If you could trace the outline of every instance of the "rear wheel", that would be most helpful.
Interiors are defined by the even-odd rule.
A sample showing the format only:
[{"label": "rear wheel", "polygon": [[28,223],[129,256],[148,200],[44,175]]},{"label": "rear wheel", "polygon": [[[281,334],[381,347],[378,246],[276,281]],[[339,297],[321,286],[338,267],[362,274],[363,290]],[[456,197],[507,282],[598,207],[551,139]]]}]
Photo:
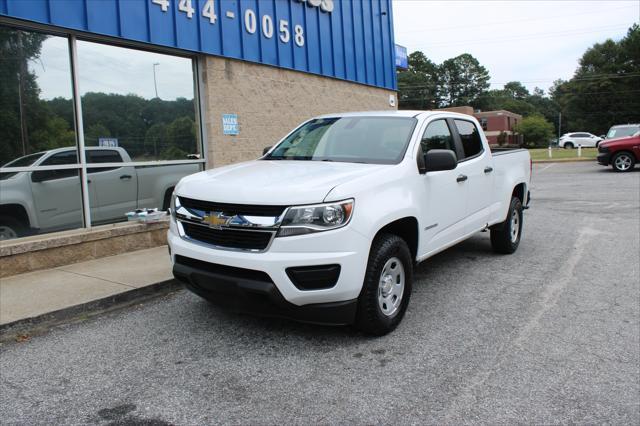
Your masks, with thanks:
[{"label": "rear wheel", "polygon": [[503,254],[512,254],[517,250],[521,237],[523,221],[523,210],[521,200],[516,197],[512,197],[507,217],[505,221],[491,228],[490,235],[492,247],[495,252]]},{"label": "rear wheel", "polygon": [[567,142],[564,144],[564,148],[567,149],[573,149],[574,147],[574,146],[573,142]]},{"label": "rear wheel", "polygon": [[358,310],[356,320],[356,326],[365,333],[380,336],[388,333],[395,329],[402,319],[408,306],[412,288],[412,270],[413,264],[410,251],[405,241],[401,238],[392,234],[384,234],[379,236],[374,240],[369,257],[364,283],[358,302]]},{"label": "rear wheel", "polygon": [[630,153],[626,152],[620,152],[614,156],[611,163],[614,170],[618,172],[627,172],[633,169],[635,164],[635,160],[634,156]]}]

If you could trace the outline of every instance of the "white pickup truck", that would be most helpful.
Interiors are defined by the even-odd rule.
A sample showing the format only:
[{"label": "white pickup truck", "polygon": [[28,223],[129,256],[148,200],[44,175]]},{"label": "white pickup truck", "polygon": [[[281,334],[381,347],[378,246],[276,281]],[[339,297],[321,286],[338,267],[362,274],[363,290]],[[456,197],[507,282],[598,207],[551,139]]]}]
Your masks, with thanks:
[{"label": "white pickup truck", "polygon": [[[21,157],[6,164],[0,170],[0,240],[9,239],[41,232],[48,232],[82,226],[83,216],[79,174],[77,169],[42,170],[26,172],[2,172],[5,167],[64,166],[78,163],[76,148],[60,148]],[[138,208],[168,207],[174,186],[183,177],[201,170],[199,164],[187,164],[141,167],[128,166],[132,159],[123,148],[86,147],[86,154],[88,163],[122,163],[121,167],[100,167],[88,169],[89,192],[92,224],[101,224],[125,220],[125,213]]]},{"label": "white pickup truck", "polygon": [[526,149],[492,153],[477,121],[471,116],[447,112],[398,111],[333,114],[314,118],[302,124],[257,160],[201,172],[182,179],[174,191],[168,237],[174,276],[185,283],[189,289],[208,300],[234,310],[329,324],[354,324],[367,334],[382,335],[394,329],[405,314],[412,289],[412,270],[414,265],[488,228],[492,245],[498,253],[513,253],[521,241],[524,206],[528,205],[531,161]]}]

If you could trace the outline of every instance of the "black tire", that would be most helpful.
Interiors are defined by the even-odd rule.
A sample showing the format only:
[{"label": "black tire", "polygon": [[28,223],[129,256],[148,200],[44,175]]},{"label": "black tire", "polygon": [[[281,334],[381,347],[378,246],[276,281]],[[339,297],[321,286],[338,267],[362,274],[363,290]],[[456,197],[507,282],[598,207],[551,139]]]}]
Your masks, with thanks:
[{"label": "black tire", "polygon": [[573,149],[574,147],[574,146],[573,142],[566,142],[564,145],[564,149]]},{"label": "black tire", "polygon": [[[356,326],[363,332],[370,335],[381,336],[393,331],[401,321],[406,311],[410,299],[412,287],[413,265],[411,253],[405,241],[401,238],[392,234],[382,234],[375,239],[370,252],[363,286],[358,301],[358,309],[356,319]],[[402,293],[399,298],[398,306],[389,315],[383,312],[379,298],[383,290],[381,284],[383,268],[391,261],[390,267],[393,268],[393,258],[398,259],[401,263],[404,275],[404,284]]]},{"label": "black tire", "polygon": [[0,240],[6,240],[20,237],[28,235],[28,228],[21,222],[13,217],[2,215],[0,218]]},{"label": "black tire", "polygon": [[623,151],[614,155],[611,161],[611,165],[616,172],[628,172],[634,169],[635,163],[635,159],[633,154],[625,151]]},{"label": "black tire", "polygon": [[[523,220],[523,210],[521,200],[516,197],[512,197],[507,217],[505,221],[492,227],[490,233],[491,244],[494,251],[501,254],[513,254],[517,249],[521,240]],[[516,239],[513,232],[514,224],[513,218],[515,212],[518,216],[516,225],[517,227]]]}]

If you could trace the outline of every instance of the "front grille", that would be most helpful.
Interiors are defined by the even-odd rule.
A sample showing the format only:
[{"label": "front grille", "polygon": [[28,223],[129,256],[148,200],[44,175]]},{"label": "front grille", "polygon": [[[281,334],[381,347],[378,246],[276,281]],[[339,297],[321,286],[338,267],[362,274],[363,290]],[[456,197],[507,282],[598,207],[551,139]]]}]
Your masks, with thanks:
[{"label": "front grille", "polygon": [[220,247],[247,250],[262,250],[266,249],[273,235],[273,232],[265,231],[222,229],[216,229],[205,226],[193,224],[186,222],[181,222],[183,228],[186,236],[195,240]]},{"label": "front grille", "polygon": [[252,205],[230,204],[205,201],[192,199],[183,197],[179,197],[180,204],[185,208],[198,210],[206,212],[221,212],[225,215],[230,216],[238,215],[249,216],[261,216],[276,217],[281,215],[287,206],[261,205]]}]

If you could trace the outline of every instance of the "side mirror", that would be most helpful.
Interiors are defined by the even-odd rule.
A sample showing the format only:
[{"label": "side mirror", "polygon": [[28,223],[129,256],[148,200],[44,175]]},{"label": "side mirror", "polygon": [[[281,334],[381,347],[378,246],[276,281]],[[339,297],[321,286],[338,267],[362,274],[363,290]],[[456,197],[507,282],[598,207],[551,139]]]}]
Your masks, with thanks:
[{"label": "side mirror", "polygon": [[273,146],[268,146],[264,148],[262,153],[263,155],[267,154],[272,147]]},{"label": "side mirror", "polygon": [[452,170],[457,167],[457,157],[454,151],[443,149],[431,149],[424,156],[426,172],[430,172]]}]

